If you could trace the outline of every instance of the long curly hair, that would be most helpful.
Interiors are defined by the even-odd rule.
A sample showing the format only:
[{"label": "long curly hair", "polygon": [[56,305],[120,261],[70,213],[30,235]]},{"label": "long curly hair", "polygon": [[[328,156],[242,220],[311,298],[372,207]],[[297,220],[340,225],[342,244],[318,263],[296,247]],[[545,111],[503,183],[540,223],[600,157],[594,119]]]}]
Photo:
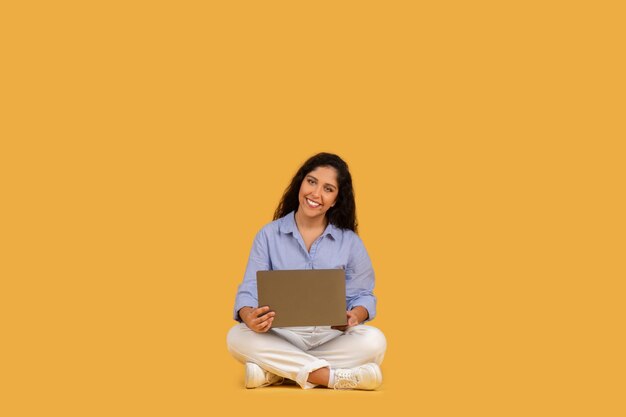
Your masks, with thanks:
[{"label": "long curly hair", "polygon": [[281,218],[293,211],[297,210],[299,206],[299,201],[298,197],[300,188],[303,181],[307,174],[321,166],[335,168],[337,172],[338,190],[338,195],[335,205],[326,212],[326,216],[329,223],[341,229],[348,229],[357,233],[358,226],[356,214],[356,208],[352,178],[347,163],[337,155],[329,153],[318,153],[307,160],[299,169],[284,192],[282,197],[274,214],[273,221]]}]

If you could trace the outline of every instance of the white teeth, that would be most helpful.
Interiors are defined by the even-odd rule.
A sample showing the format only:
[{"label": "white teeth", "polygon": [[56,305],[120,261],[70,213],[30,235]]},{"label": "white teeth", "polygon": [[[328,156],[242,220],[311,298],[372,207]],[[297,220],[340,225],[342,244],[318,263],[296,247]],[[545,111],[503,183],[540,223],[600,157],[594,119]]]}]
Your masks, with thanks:
[{"label": "white teeth", "polygon": [[320,205],[319,203],[316,203],[312,201],[309,199],[307,199],[307,200],[311,206],[315,206],[316,207]]}]

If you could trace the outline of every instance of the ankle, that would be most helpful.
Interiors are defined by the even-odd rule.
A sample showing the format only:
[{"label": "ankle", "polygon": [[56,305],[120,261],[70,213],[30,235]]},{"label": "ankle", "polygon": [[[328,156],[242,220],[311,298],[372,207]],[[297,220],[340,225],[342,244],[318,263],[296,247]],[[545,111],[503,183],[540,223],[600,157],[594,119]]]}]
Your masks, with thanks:
[{"label": "ankle", "polygon": [[324,367],[311,372],[308,377],[307,381],[313,384],[318,385],[329,386],[330,368]]}]

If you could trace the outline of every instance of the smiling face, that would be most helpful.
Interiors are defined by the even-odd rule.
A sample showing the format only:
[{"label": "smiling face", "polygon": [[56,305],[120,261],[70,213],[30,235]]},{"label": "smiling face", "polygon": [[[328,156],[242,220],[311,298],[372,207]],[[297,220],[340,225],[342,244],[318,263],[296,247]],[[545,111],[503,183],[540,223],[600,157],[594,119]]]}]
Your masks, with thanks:
[{"label": "smiling face", "polygon": [[337,172],[335,168],[326,166],[320,166],[307,174],[302,182],[299,192],[299,206],[302,210],[302,214],[312,218],[325,215],[328,210],[335,205],[339,193],[337,178]]}]

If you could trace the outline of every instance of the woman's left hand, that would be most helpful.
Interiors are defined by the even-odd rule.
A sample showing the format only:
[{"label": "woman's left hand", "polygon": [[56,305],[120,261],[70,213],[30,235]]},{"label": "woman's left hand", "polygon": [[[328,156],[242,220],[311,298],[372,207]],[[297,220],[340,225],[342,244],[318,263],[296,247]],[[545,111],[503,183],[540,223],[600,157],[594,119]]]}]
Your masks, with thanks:
[{"label": "woman's left hand", "polygon": [[349,328],[357,325],[366,320],[369,315],[366,309],[361,306],[357,306],[351,310],[346,312],[347,316],[347,325],[339,326],[331,326],[331,328],[337,330],[344,331]]}]

